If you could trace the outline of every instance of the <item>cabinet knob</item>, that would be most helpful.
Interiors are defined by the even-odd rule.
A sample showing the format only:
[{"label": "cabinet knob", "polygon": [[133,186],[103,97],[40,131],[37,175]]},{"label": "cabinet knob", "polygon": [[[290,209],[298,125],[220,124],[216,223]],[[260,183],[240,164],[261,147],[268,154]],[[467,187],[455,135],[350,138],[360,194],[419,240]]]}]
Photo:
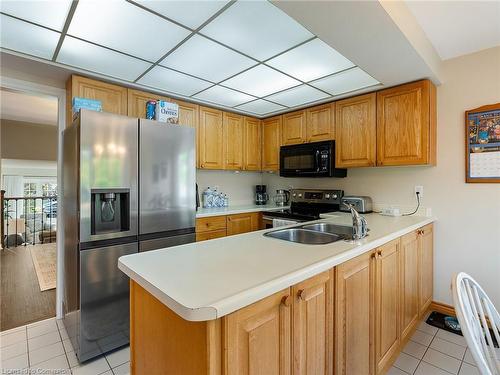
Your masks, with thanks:
[{"label": "cabinet knob", "polygon": [[302,301],[306,301],[307,299],[307,294],[306,290],[299,290],[298,294],[298,298],[302,300]]},{"label": "cabinet knob", "polygon": [[380,256],[381,258],[382,254],[382,250],[380,250],[377,252],[378,256]]},{"label": "cabinet knob", "polygon": [[371,258],[374,259],[376,258],[377,254],[376,252],[375,252],[371,254]]},{"label": "cabinet knob", "polygon": [[285,307],[289,307],[291,304],[291,300],[290,295],[288,295],[283,297],[282,297],[281,301],[281,305]]}]

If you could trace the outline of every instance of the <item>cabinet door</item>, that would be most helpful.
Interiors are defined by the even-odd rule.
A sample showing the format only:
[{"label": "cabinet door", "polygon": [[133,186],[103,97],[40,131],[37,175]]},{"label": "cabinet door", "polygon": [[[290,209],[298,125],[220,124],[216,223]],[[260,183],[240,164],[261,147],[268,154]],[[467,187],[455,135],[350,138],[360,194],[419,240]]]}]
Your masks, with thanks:
[{"label": "cabinet door", "polygon": [[259,213],[246,213],[242,214],[228,215],[227,218],[227,235],[233,235],[255,231],[259,229]]},{"label": "cabinet door", "polygon": [[219,230],[196,233],[196,242],[199,242],[212,239],[224,237],[226,236],[226,229],[223,229]]},{"label": "cabinet door", "polygon": [[425,80],[382,90],[377,93],[377,164],[385,166],[394,165],[404,165],[435,164],[435,130],[436,126],[435,95],[435,87],[429,80]]},{"label": "cabinet door", "polygon": [[128,108],[127,114],[131,117],[146,118],[146,105],[147,101],[152,100],[157,100],[170,101],[169,98],[151,93],[138,90],[131,89],[127,89],[128,98],[127,102]]},{"label": "cabinet door", "polygon": [[223,149],[224,169],[229,170],[239,170],[243,169],[243,158],[244,136],[244,120],[243,116],[235,114],[224,112],[223,117]]},{"label": "cabinet door", "polygon": [[404,340],[411,331],[414,325],[418,323],[419,311],[419,295],[418,286],[419,280],[418,273],[419,237],[418,232],[414,231],[401,237],[400,263],[401,271],[401,292],[400,299],[401,315],[400,319],[401,327],[401,340]]},{"label": "cabinet door", "polygon": [[373,304],[373,278],[374,254],[367,253],[346,262],[336,267],[335,320],[336,331],[335,335],[336,375],[373,374],[373,337],[374,333]]},{"label": "cabinet door", "polygon": [[293,305],[293,333],[293,374],[308,375],[333,374],[333,269],[308,279],[292,287]]},{"label": "cabinet door", "polygon": [[198,168],[200,165],[199,157],[200,155],[199,149],[200,145],[199,136],[199,105],[174,99],[171,100],[171,101],[178,104],[179,108],[179,125],[186,126],[190,126],[195,128],[196,132],[196,162]]},{"label": "cabinet door", "polygon": [[306,141],[306,116],[305,111],[298,111],[296,112],[289,113],[282,116],[282,145],[287,145],[305,143]]},{"label": "cabinet door", "polygon": [[290,322],[291,314],[290,290],[286,289],[251,305],[226,316],[223,320],[225,346],[224,375],[257,375],[261,374],[290,375],[291,326]]},{"label": "cabinet door", "polygon": [[223,169],[223,115],[222,111],[200,106],[199,140],[199,157],[200,167],[206,169]]},{"label": "cabinet door", "polygon": [[262,144],[261,129],[262,124],[260,120],[253,118],[245,117],[244,126],[245,139],[244,150],[244,169],[247,170],[260,171],[261,169]]},{"label": "cabinet door", "polygon": [[421,229],[419,232],[420,237],[419,256],[419,297],[420,315],[423,316],[426,312],[433,298],[433,225],[429,224]]},{"label": "cabinet door", "polygon": [[340,168],[365,167],[375,166],[376,160],[376,93],[346,99],[336,102],[336,166]]},{"label": "cabinet door", "polygon": [[282,117],[280,116],[275,117],[263,120],[262,127],[263,138],[262,141],[262,171],[275,171],[279,170],[279,155],[281,143],[281,131]]},{"label": "cabinet door", "polygon": [[384,374],[392,357],[399,349],[399,297],[400,299],[399,276],[400,263],[399,254],[400,240],[396,239],[378,248],[376,257],[375,288],[375,344],[376,374]]},{"label": "cabinet door", "polygon": [[314,142],[334,139],[335,125],[334,113],[335,103],[329,103],[307,109],[306,114],[307,119],[306,134],[306,138],[308,142]]}]

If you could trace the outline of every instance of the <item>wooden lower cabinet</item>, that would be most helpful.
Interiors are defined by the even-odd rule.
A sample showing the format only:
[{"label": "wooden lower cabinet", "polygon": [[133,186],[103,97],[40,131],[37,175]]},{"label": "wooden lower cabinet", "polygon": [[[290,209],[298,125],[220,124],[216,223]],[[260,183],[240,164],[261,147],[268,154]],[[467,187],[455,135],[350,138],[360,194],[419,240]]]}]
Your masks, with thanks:
[{"label": "wooden lower cabinet", "polygon": [[421,229],[419,232],[420,237],[419,252],[418,257],[419,261],[418,265],[419,269],[419,300],[420,316],[422,317],[427,311],[433,299],[433,225],[430,224]]},{"label": "wooden lower cabinet", "polygon": [[225,356],[224,361],[224,375],[243,375],[272,374],[281,375],[290,374],[291,362],[290,358],[291,338],[291,319],[292,311],[290,299],[290,291],[288,287],[284,290],[224,317],[223,322]]},{"label": "wooden lower cabinet", "polygon": [[256,212],[257,213],[247,213],[231,215],[227,215],[227,236],[234,235],[259,230],[259,223],[260,213]]},{"label": "wooden lower cabinet", "polygon": [[335,323],[336,327],[335,338],[335,375],[343,375],[374,374],[373,336],[374,332],[373,295],[374,285],[373,281],[374,275],[374,253],[366,253],[336,267],[335,306]]},{"label": "wooden lower cabinet", "polygon": [[196,233],[196,242],[199,242],[212,239],[226,237],[227,235],[226,229],[219,229],[221,230],[217,230],[205,232]]},{"label": "wooden lower cabinet", "polygon": [[292,373],[298,375],[310,375],[333,374],[333,368],[333,287],[334,273],[332,269],[304,281],[292,287],[293,304],[292,309],[292,334],[293,350]]},{"label": "wooden lower cabinet", "polygon": [[418,231],[414,231],[401,237],[400,263],[401,265],[401,304],[401,319],[400,323],[401,327],[401,339],[403,340],[411,333],[413,328],[418,322],[420,309],[419,308],[419,292],[418,288],[419,278],[418,268],[419,242],[419,236]]},{"label": "wooden lower cabinet", "polygon": [[391,360],[399,348],[400,343],[399,318],[400,290],[400,262],[399,255],[400,239],[396,239],[378,248],[375,257],[375,350],[376,374],[385,374],[389,366],[392,365]]},{"label": "wooden lower cabinet", "polygon": [[200,218],[196,219],[196,242],[212,239],[255,231],[260,229],[261,216],[261,212],[252,212],[250,213],[246,213],[230,215],[213,216]]}]

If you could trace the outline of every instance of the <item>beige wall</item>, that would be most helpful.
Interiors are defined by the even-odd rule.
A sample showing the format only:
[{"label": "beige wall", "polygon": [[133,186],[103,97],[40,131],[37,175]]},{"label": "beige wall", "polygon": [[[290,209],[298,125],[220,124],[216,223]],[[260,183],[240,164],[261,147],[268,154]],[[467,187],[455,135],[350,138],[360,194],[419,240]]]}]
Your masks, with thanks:
[{"label": "beige wall", "polygon": [[347,179],[286,179],[268,174],[264,174],[264,182],[273,187],[286,187],[291,184],[296,187],[311,187],[316,186],[342,188],[349,194],[371,195],[376,203],[383,204],[393,203],[406,209],[415,206],[414,185],[424,185],[423,205],[431,208],[438,220],[435,225],[435,272],[434,299],[451,305],[450,284],[453,273],[461,271],[468,272],[484,286],[496,305],[500,307],[500,184],[467,184],[463,181],[465,176],[464,157],[464,111],[488,104],[500,102],[500,47],[445,61],[442,67],[443,84],[438,87],[438,167],[363,168],[349,170]]},{"label": "beige wall", "polygon": [[9,120],[0,120],[1,158],[6,159],[43,160],[57,160],[57,149],[58,139],[57,126],[35,124]]}]

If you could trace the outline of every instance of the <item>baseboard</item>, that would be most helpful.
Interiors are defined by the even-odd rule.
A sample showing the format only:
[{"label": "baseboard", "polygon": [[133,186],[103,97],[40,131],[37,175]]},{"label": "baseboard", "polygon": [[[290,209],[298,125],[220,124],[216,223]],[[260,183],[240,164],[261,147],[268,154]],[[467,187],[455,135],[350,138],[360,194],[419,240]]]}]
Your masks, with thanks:
[{"label": "baseboard", "polygon": [[456,314],[453,306],[448,305],[440,302],[432,301],[429,307],[430,312],[431,311],[435,311],[448,315],[452,316],[456,316]]}]

